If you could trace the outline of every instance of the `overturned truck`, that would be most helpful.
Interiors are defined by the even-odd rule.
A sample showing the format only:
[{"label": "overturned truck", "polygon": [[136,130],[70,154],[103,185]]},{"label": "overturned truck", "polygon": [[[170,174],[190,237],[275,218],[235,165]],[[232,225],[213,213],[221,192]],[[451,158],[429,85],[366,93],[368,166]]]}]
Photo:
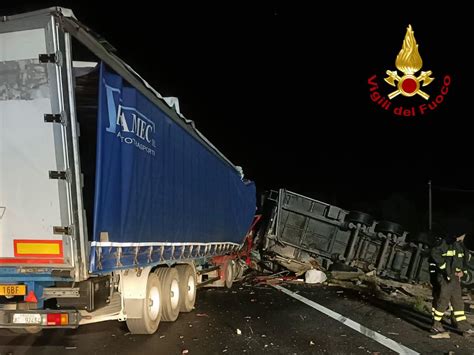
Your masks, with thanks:
[{"label": "overturned truck", "polygon": [[[257,234],[263,257],[263,263],[279,265],[297,273],[301,273],[317,265],[329,270],[348,271],[362,270],[367,272],[375,270],[378,275],[399,281],[420,283],[429,282],[429,268],[428,257],[432,241],[428,233],[409,233],[399,224],[389,221],[378,221],[368,214],[357,211],[350,211],[283,189],[277,191],[269,191],[264,196],[262,206],[263,222]],[[471,286],[473,282],[474,264],[470,258],[469,270],[463,279],[464,286]]]}]

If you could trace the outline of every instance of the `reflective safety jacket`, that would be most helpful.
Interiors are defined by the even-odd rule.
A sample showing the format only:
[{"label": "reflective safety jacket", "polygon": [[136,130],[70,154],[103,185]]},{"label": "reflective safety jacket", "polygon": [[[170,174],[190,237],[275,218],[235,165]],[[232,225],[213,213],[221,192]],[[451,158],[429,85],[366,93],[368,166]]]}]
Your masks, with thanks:
[{"label": "reflective safety jacket", "polygon": [[456,272],[461,272],[467,273],[467,259],[469,254],[461,243],[456,241],[452,243],[448,243],[444,239],[440,244],[431,250],[430,269],[445,275],[449,279],[453,278]]}]

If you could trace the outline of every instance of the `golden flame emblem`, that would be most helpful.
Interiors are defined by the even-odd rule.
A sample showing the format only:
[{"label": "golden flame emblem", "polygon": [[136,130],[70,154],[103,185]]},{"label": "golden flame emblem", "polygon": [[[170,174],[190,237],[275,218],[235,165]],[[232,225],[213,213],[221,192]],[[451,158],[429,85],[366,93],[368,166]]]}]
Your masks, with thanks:
[{"label": "golden flame emblem", "polygon": [[410,97],[417,94],[427,100],[429,99],[429,95],[420,89],[420,83],[424,86],[429,85],[434,79],[429,76],[432,75],[432,71],[421,71],[420,75],[416,78],[415,73],[419,71],[422,67],[423,62],[418,50],[418,48],[411,25],[409,25],[403,42],[402,48],[396,58],[395,65],[397,69],[401,71],[404,75],[400,77],[395,69],[395,71],[386,70],[388,77],[383,79],[389,84],[398,88],[387,96],[392,99],[401,93],[404,96]]}]

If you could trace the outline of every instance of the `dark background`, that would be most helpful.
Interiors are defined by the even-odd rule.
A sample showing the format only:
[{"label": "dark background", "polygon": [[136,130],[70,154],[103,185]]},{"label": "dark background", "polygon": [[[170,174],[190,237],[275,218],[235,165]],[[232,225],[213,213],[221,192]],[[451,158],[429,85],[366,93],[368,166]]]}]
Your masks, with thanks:
[{"label": "dark background", "polygon": [[[246,177],[256,182],[259,194],[268,189],[284,188],[349,209],[356,209],[371,213],[376,217],[396,221],[411,229],[427,226],[428,181],[433,180],[433,207],[435,219],[460,214],[470,220],[474,209],[473,153],[472,145],[473,125],[474,5],[466,1],[452,1],[439,5],[432,2],[420,3],[367,2],[348,5],[339,1],[309,4],[265,2],[259,3],[230,2],[175,4],[139,1],[129,2],[77,2],[59,1],[1,2],[0,15],[9,14],[58,5],[72,8],[77,18],[103,36],[118,50],[118,54],[165,96],[179,96],[181,110],[234,164],[243,166]],[[435,81],[424,89],[433,99],[439,92],[443,76],[448,73],[453,78],[448,95],[437,110],[423,116],[399,117],[383,110],[369,99],[368,78],[376,73],[381,93],[385,95],[394,90],[383,81],[385,70],[395,70],[395,59],[401,48],[408,24],[412,24],[423,62],[423,70],[432,70]],[[418,97],[408,98],[400,96],[394,99],[392,105],[417,106],[425,101]]]}]

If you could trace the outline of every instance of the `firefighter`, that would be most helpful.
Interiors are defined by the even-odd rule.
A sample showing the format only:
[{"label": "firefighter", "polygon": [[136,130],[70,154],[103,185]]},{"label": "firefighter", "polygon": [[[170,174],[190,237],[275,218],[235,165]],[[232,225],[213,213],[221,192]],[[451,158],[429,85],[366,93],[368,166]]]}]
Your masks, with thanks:
[{"label": "firefighter", "polygon": [[436,303],[433,310],[433,324],[432,331],[435,333],[444,333],[446,332],[441,322],[444,314],[448,308],[449,303],[451,303],[453,320],[453,325],[466,336],[470,336],[474,335],[474,330],[472,330],[467,320],[464,309],[464,302],[462,298],[461,279],[467,271],[466,258],[467,252],[463,245],[465,234],[457,233],[452,233],[431,250],[431,262],[435,268],[437,281],[439,288],[435,301]]},{"label": "firefighter", "polygon": [[440,290],[440,285],[437,279],[437,269],[436,264],[432,258],[431,255],[428,260],[429,261],[429,265],[430,281],[432,288],[432,298],[433,296],[432,305],[432,315],[434,318],[434,313],[436,308],[439,296]]}]

